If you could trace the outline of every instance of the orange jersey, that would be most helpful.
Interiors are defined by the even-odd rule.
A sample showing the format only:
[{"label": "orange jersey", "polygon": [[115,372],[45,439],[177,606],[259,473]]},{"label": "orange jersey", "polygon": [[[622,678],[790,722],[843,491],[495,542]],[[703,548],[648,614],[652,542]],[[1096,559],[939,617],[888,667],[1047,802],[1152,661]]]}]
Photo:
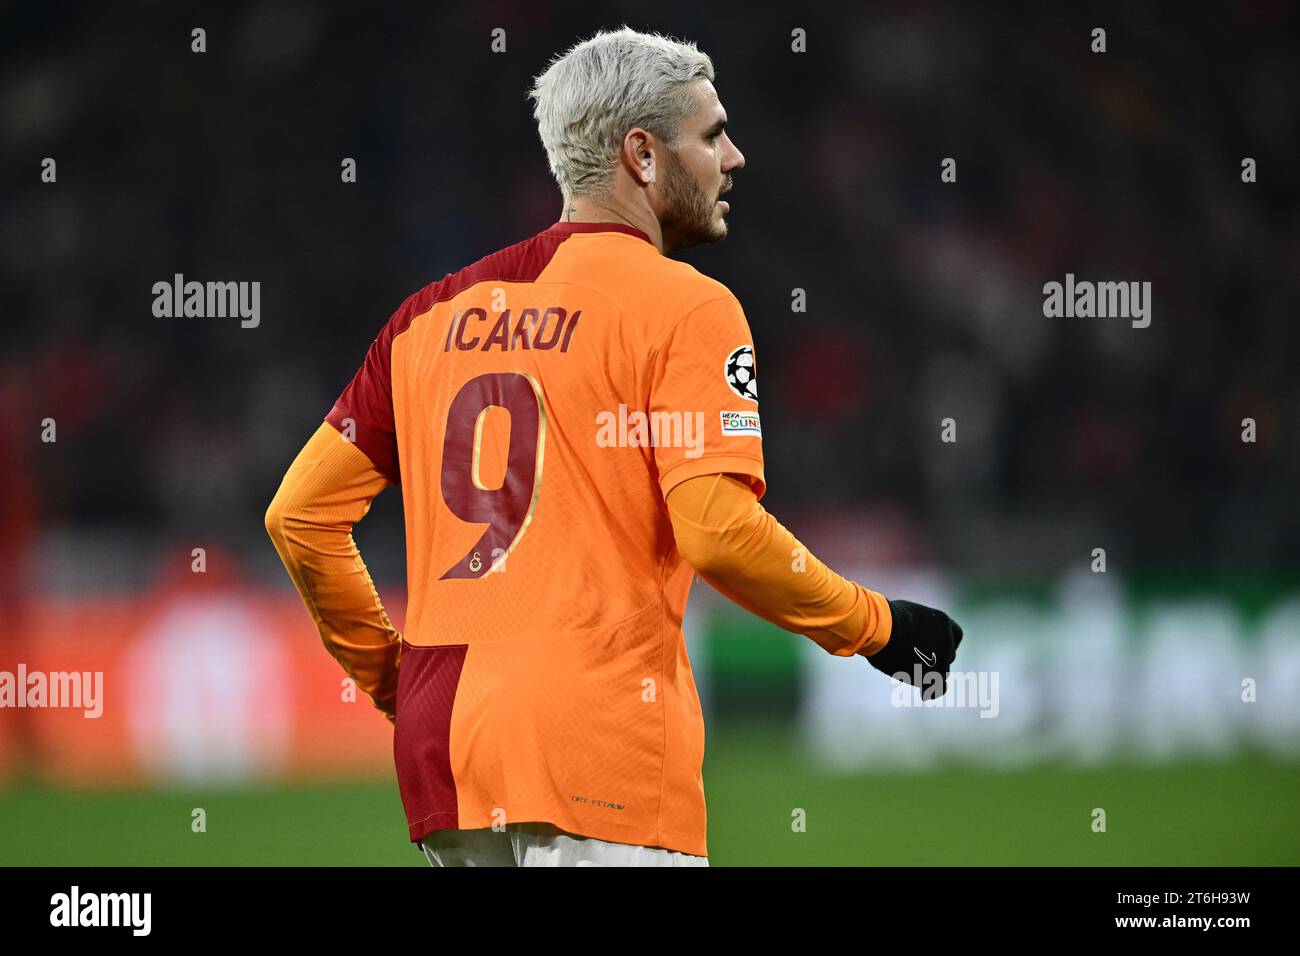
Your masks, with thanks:
[{"label": "orange jersey", "polygon": [[407,299],[379,334],[362,367],[326,419],[402,489],[406,521],[408,606],[398,677],[395,753],[399,785],[413,841],[439,829],[470,829],[515,822],[548,822],[574,834],[706,855],[702,714],[680,628],[693,571],[677,551],[664,495],[687,478],[716,472],[745,476],[761,498],[764,478],[752,337],[738,300],[723,285],[660,253],[643,232],[617,223],[561,223],[434,283]]}]

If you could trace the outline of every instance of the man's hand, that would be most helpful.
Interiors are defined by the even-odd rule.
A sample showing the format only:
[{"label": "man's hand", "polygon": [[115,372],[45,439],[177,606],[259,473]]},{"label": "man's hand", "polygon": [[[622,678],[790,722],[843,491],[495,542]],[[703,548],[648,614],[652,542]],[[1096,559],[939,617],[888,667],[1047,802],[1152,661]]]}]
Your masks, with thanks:
[{"label": "man's hand", "polygon": [[941,611],[908,601],[890,600],[889,605],[892,615],[892,632],[885,647],[867,658],[874,667],[894,678],[921,688],[923,700],[936,699],[946,694],[948,673],[963,636],[962,628]]}]

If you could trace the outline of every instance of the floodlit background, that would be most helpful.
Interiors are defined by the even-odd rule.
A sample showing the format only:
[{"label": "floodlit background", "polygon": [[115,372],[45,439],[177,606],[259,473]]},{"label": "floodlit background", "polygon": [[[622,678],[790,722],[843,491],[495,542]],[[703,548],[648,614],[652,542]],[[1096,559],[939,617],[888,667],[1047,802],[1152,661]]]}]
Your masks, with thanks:
[{"label": "floodlit background", "polygon": [[[956,667],[985,674],[963,707],[920,708],[861,660],[840,660],[737,610],[697,583],[686,625],[708,719],[707,787],[713,864],[1300,864],[1300,399],[1300,250],[1295,11],[1264,1],[1168,12],[902,2],[814,12],[807,6],[670,4],[648,20],[632,5],[547,10],[522,2],[397,6],[266,3],[12,6],[0,16],[0,669],[103,671],[104,714],[0,708],[0,864],[425,863],[407,841],[391,763],[391,728],[365,701],[352,704],[262,529],[262,516],[285,468],[331,406],[390,312],[413,290],[559,219],[560,203],[523,94],[551,57],[597,29],[627,24],[692,39],[713,56],[731,134],[748,161],[736,178],[727,240],[681,256],[731,287],[746,308],[762,370],[769,509],[832,566],[882,592],[948,608],[967,632]],[[1153,283],[1152,322],[1043,317],[1042,286],[1076,278]],[[262,282],[262,320],[154,318],[152,283],[186,278]],[[404,569],[400,494],[389,490],[358,529],[357,539],[400,628]],[[190,53],[192,28],[207,30],[207,53]],[[939,181],[944,157],[957,159],[957,183]],[[344,157],[357,160],[357,183],[339,181]],[[1093,28],[1106,29],[1107,53],[1091,53]],[[957,443],[939,441],[946,417],[957,420]],[[57,183],[40,181],[44,158],[56,159]],[[807,52],[791,52],[791,30],[806,30]],[[1258,182],[1242,182],[1244,158],[1257,161]]]}]

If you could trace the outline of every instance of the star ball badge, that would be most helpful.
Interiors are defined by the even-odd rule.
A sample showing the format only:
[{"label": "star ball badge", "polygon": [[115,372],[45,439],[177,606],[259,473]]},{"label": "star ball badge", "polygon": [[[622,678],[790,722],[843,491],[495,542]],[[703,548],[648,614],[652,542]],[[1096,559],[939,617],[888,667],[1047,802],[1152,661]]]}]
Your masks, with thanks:
[{"label": "star ball badge", "polygon": [[746,345],[736,349],[728,356],[725,366],[725,377],[728,385],[739,397],[758,402],[757,385],[754,361],[754,352],[752,346]]}]

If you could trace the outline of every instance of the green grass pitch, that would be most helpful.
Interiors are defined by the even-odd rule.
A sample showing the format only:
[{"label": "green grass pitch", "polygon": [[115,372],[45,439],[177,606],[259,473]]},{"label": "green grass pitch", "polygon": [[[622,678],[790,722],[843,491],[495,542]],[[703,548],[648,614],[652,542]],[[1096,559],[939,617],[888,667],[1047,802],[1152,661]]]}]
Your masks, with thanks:
[{"label": "green grass pitch", "polygon": [[[1300,865],[1300,766],[1256,757],[1225,763],[1084,770],[1051,767],[999,772],[950,769],[932,773],[837,776],[815,772],[799,759],[788,734],[749,730],[711,733],[706,768],[711,864],[722,865]],[[29,785],[0,790],[0,865],[428,865],[408,841],[395,784],[392,780],[230,789],[88,792]],[[199,806],[207,813],[207,833],[191,833],[191,810]],[[1096,806],[1106,810],[1107,833],[1093,833],[1090,822]],[[792,830],[794,810],[804,810],[805,832]]]}]

